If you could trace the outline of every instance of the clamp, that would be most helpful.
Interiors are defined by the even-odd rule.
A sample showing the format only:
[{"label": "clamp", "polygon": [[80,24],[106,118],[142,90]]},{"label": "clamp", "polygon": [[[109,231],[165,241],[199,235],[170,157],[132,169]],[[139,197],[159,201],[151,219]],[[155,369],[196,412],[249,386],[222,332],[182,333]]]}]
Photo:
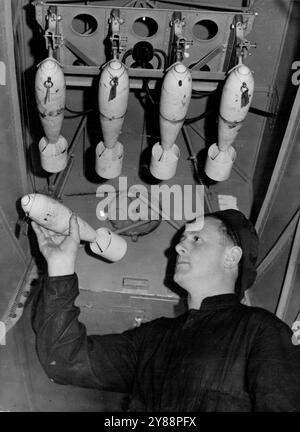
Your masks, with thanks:
[{"label": "clamp", "polygon": [[120,18],[120,10],[118,9],[113,9],[111,12],[110,18],[109,18],[108,22],[110,26],[110,39],[112,46],[112,56],[115,60],[115,58],[119,58],[120,53],[127,47],[123,45],[122,46],[122,42],[127,42],[127,37],[122,37],[120,34],[120,25],[124,23],[124,19]]}]

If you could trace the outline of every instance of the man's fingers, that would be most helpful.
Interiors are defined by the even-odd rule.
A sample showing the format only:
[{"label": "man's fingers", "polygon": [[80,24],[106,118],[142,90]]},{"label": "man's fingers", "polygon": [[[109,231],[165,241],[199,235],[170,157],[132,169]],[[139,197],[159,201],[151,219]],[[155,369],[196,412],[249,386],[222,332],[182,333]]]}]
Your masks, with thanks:
[{"label": "man's fingers", "polygon": [[68,237],[63,235],[58,235],[56,234],[51,236],[51,240],[54,244],[59,245]]},{"label": "man's fingers", "polygon": [[36,234],[38,241],[40,242],[44,240],[45,236],[42,230],[41,231],[41,227],[36,223],[37,222],[31,221],[31,225],[33,229]]},{"label": "man's fingers", "polygon": [[77,216],[74,214],[72,214],[70,218],[69,225],[69,234],[71,238],[72,238],[78,243],[80,242],[79,225],[77,220]]},{"label": "man's fingers", "polygon": [[44,233],[45,237],[49,236],[49,230],[47,228],[40,226],[40,230]]}]

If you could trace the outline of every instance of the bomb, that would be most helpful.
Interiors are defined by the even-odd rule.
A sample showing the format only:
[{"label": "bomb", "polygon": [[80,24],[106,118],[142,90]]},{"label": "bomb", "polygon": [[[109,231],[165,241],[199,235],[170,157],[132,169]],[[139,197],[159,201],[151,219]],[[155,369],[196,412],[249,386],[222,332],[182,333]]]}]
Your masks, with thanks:
[{"label": "bomb", "polygon": [[103,138],[96,148],[96,161],[95,170],[99,176],[109,179],[117,177],[121,174],[123,157],[124,151],[123,146],[118,140],[124,120],[127,109],[129,92],[129,79],[125,65],[117,59],[113,59],[104,66],[101,74],[99,86],[99,100],[100,120]]},{"label": "bomb", "polygon": [[[50,197],[42,194],[35,193],[23,196],[21,200],[21,205],[25,214],[38,224],[56,233],[64,235],[68,235],[69,231],[69,220],[72,214],[72,210]],[[79,228],[79,234],[81,240],[90,242],[90,249],[96,254],[101,255],[111,261],[118,261],[125,255],[127,248],[127,243],[123,238],[104,227],[95,230],[85,221],[79,217],[77,217]]]},{"label": "bomb", "polygon": [[160,100],[160,133],[161,141],[155,144],[152,149],[152,155],[150,169],[153,176],[159,179],[164,180],[172,178],[175,174],[180,155],[180,151],[175,142],[183,124],[190,103],[192,88],[192,80],[190,72],[181,62],[177,62],[169,68],[163,82]]},{"label": "bomb", "polygon": [[64,113],[66,96],[66,87],[64,74],[60,65],[53,57],[49,57],[38,65],[35,81],[35,96],[41,122],[44,130],[45,136],[40,139],[39,148],[41,159],[41,165],[47,172],[54,173],[62,171],[67,166],[67,151],[68,145],[66,140],[60,133],[64,117]]},{"label": "bomb", "polygon": [[206,174],[212,179],[218,181],[226,180],[230,175],[233,163],[236,157],[236,152],[232,145],[236,138],[248,113],[252,100],[254,89],[254,80],[251,71],[246,65],[239,63],[236,67],[231,70],[226,80],[222,93],[219,112],[218,129],[218,144],[213,144],[209,149],[205,169]]}]

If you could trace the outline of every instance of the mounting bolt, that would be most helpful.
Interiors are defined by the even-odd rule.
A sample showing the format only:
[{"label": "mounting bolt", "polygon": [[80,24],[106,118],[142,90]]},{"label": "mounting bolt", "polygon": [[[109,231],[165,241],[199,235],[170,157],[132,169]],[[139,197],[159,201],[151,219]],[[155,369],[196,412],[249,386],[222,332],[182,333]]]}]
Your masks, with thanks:
[{"label": "mounting bolt", "polygon": [[131,236],[132,243],[133,242],[137,242],[138,240],[138,235],[134,234]]}]

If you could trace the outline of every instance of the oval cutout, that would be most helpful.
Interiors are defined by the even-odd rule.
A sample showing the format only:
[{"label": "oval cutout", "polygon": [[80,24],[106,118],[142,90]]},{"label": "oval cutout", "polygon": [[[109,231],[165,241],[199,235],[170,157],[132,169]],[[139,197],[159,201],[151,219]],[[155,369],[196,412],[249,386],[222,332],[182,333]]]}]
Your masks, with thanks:
[{"label": "oval cutout", "polygon": [[96,19],[96,18],[91,15],[87,14],[80,14],[76,16],[75,16],[72,21],[72,29],[77,33],[83,36],[88,36],[92,35],[96,31],[98,27],[98,23]]},{"label": "oval cutout", "polygon": [[158,29],[158,24],[153,18],[145,16],[139,18],[134,22],[132,27],[135,34],[140,37],[144,38],[148,38],[151,37],[157,33]]},{"label": "oval cutout", "polygon": [[210,20],[201,20],[194,24],[193,29],[193,33],[196,38],[200,40],[209,40],[216,36],[218,32],[218,26],[214,21]]}]

